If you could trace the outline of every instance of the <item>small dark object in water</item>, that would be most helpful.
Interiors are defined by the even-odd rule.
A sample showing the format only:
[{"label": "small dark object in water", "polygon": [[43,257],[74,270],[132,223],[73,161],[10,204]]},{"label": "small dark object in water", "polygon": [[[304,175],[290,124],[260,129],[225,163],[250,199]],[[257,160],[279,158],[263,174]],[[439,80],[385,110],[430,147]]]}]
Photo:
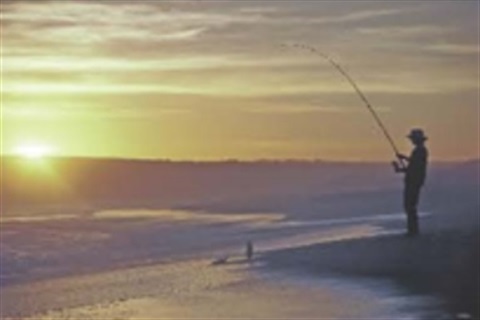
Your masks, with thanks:
[{"label": "small dark object in water", "polygon": [[253,257],[254,252],[253,249],[253,245],[251,241],[248,241],[246,247],[246,257],[248,261],[251,261]]},{"label": "small dark object in water", "polygon": [[219,265],[226,264],[229,258],[228,256],[224,256],[226,257],[221,257],[216,259],[213,261],[212,261],[211,265]]}]

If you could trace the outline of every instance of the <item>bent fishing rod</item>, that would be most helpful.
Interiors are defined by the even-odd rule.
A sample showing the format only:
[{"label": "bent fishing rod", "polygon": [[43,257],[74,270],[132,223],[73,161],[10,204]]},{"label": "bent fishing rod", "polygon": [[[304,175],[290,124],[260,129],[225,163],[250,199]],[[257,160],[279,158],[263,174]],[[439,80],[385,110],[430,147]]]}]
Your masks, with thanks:
[{"label": "bent fishing rod", "polygon": [[395,155],[400,161],[401,166],[405,166],[403,162],[399,156],[400,153],[387,129],[365,95],[350,75],[335,61],[327,55],[317,50],[316,48],[302,44],[292,44],[290,45],[284,45],[284,46],[296,48],[308,51],[321,57],[327,61],[338,71],[343,75],[354,89],[367,108],[370,112],[378,126],[380,127],[384,135],[395,153]]}]

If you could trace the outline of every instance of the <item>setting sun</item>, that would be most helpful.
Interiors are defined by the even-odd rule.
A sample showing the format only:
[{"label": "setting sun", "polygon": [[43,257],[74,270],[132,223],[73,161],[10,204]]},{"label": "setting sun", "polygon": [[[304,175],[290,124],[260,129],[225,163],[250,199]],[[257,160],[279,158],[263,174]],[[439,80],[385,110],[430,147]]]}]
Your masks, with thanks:
[{"label": "setting sun", "polygon": [[23,157],[33,159],[39,159],[48,156],[52,155],[54,150],[51,146],[40,144],[26,144],[19,146],[16,150],[16,154]]}]

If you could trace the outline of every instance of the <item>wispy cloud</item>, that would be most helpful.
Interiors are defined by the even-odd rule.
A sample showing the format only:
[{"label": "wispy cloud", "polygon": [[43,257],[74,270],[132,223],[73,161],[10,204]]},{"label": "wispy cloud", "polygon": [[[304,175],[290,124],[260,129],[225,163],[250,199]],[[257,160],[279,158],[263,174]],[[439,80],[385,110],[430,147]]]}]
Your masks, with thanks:
[{"label": "wispy cloud", "polygon": [[258,6],[256,7],[252,6],[248,6],[239,9],[239,12],[253,14],[265,14],[265,13],[269,14],[273,13],[277,13],[281,11],[278,7],[268,6]]},{"label": "wispy cloud", "polygon": [[53,10],[43,3],[23,2],[17,3],[13,2],[6,5],[1,17],[5,27],[5,35],[7,42],[10,36],[19,36],[37,41],[45,41],[67,43],[99,43],[113,39],[153,41],[184,40],[194,39],[210,28],[218,27],[234,23],[252,23],[261,17],[250,12],[227,14],[211,12],[197,12],[174,9],[167,2],[164,6],[149,2],[119,5],[105,2],[100,3],[82,2],[56,2]]},{"label": "wispy cloud", "polygon": [[310,12],[299,12],[293,15],[283,11],[278,8],[264,7],[253,8],[248,7],[240,10],[238,12],[247,13],[255,13],[254,18],[244,21],[249,23],[281,25],[287,24],[318,25],[335,25],[345,23],[361,22],[362,21],[374,20],[378,18],[394,16],[405,14],[414,11],[414,8],[402,9],[395,8],[381,9],[368,9],[332,14],[334,13],[323,14],[317,11],[315,16]]},{"label": "wispy cloud", "polygon": [[[319,102],[319,105],[283,105],[277,106],[267,105],[263,106],[243,107],[242,110],[250,113],[265,114],[290,115],[319,114],[332,114],[345,115],[354,113],[364,112],[364,110],[359,108],[353,108],[350,106],[322,106]],[[389,112],[392,110],[389,108],[376,108],[376,111],[381,112]]]},{"label": "wispy cloud", "polygon": [[[27,135],[57,137],[68,148],[80,153],[78,145],[85,141],[85,155],[105,154],[109,143],[120,134],[129,134],[128,143],[117,145],[122,156],[201,157],[322,157],[329,152],[331,157],[358,158],[366,149],[357,145],[375,145],[376,141],[369,139],[370,128],[367,123],[362,136],[358,116],[369,116],[352,88],[328,62],[313,54],[280,48],[279,44],[289,41],[313,45],[333,56],[354,78],[379,112],[384,112],[393,132],[403,132],[405,126],[418,122],[428,128],[437,141],[451,141],[450,153],[459,156],[458,141],[468,141],[469,150],[478,150],[478,94],[478,6],[473,2],[436,1],[423,4],[399,1],[108,1],[30,1],[2,1],[2,102],[5,128],[6,146]],[[178,139],[171,149],[158,147],[158,136],[168,141],[174,136]],[[40,118],[54,118],[57,125],[48,127],[36,121]],[[372,159],[385,154],[381,153],[367,152]],[[231,145],[235,139],[244,141],[239,145]],[[99,135],[106,143],[97,144]],[[226,147],[218,149],[212,142]],[[124,133],[134,128],[135,134]]]},{"label": "wispy cloud", "polygon": [[396,15],[403,14],[410,11],[412,9],[377,9],[375,10],[361,10],[354,12],[348,13],[341,15],[325,17],[321,17],[307,20],[306,23],[326,24],[361,21],[374,19],[376,18]]},{"label": "wispy cloud", "polygon": [[423,49],[427,51],[443,54],[460,55],[480,55],[480,44],[475,45],[471,44],[466,44],[444,43],[440,43],[438,44],[433,44],[424,46]]},{"label": "wispy cloud", "polygon": [[195,56],[191,56],[178,58],[167,56],[154,59],[129,59],[101,57],[87,57],[41,56],[33,58],[29,56],[20,57],[10,56],[4,58],[3,67],[4,72],[37,71],[128,71],[157,71],[180,70],[203,70],[219,68],[241,67],[286,67],[305,66],[311,64],[310,60],[301,61],[288,58],[273,58],[267,61],[256,59],[252,59],[239,55],[225,55]]},{"label": "wispy cloud", "polygon": [[47,95],[58,94],[97,94],[106,93],[129,94],[156,93],[187,94],[197,94],[204,93],[204,90],[187,87],[169,85],[147,84],[124,84],[116,83],[112,84],[98,83],[69,83],[49,82],[38,83],[34,82],[30,83],[26,82],[18,82],[12,83],[8,82],[3,84],[3,92],[9,93]]},{"label": "wispy cloud", "polygon": [[[27,46],[33,52],[38,52],[43,46],[47,52],[54,46],[59,50],[71,47],[75,52],[83,52],[87,47],[90,51],[117,43],[122,43],[124,50],[139,49],[141,44],[153,46],[168,42],[178,43],[190,41],[204,41],[202,36],[237,25],[254,26],[260,30],[270,24],[269,28],[289,24],[334,24],[362,21],[404,14],[406,9],[373,9],[316,16],[299,14],[291,15],[281,10],[281,6],[273,7],[245,5],[239,6],[232,10],[222,10],[213,5],[200,8],[179,6],[177,2],[152,2],[116,3],[102,2],[96,3],[87,1],[75,2],[56,2],[53,9],[44,3],[21,2],[9,2],[3,7],[2,18],[3,27],[2,35],[6,48],[5,54],[18,55],[21,51],[25,55]],[[212,39],[208,39],[214,44]]]},{"label": "wispy cloud", "polygon": [[392,37],[397,40],[401,37],[415,37],[432,36],[443,35],[451,33],[457,31],[457,29],[453,27],[434,25],[409,25],[407,26],[390,26],[372,27],[368,27],[358,28],[357,31],[359,34],[366,35],[378,36],[387,37]]},{"label": "wispy cloud", "polygon": [[[6,93],[47,95],[62,94],[78,94],[87,95],[107,93],[114,94],[144,94],[153,93],[202,95],[219,96],[256,97],[260,98],[280,95],[310,95],[315,93],[332,94],[339,94],[352,93],[352,88],[339,82],[307,82],[299,84],[292,84],[287,81],[277,82],[270,81],[262,82],[257,80],[249,82],[226,80],[222,78],[214,81],[202,83],[196,80],[184,84],[180,81],[170,81],[169,84],[141,83],[85,81],[79,81],[67,83],[63,82],[45,82],[10,81],[4,82],[2,90]],[[478,83],[453,82],[416,84],[400,83],[375,83],[371,82],[362,86],[366,92],[390,94],[409,93],[435,93],[456,90],[460,88],[478,88]]]},{"label": "wispy cloud", "polygon": [[139,108],[134,106],[128,107],[119,107],[97,106],[93,107],[89,106],[73,105],[68,104],[64,105],[60,104],[55,106],[34,104],[30,105],[23,103],[24,104],[5,106],[2,113],[6,119],[15,118],[55,119],[60,119],[71,118],[75,119],[82,118],[109,118],[113,119],[122,118],[132,119],[137,118],[150,118],[153,116],[173,116],[175,117],[192,113],[193,109],[183,108],[162,107],[152,108]]}]

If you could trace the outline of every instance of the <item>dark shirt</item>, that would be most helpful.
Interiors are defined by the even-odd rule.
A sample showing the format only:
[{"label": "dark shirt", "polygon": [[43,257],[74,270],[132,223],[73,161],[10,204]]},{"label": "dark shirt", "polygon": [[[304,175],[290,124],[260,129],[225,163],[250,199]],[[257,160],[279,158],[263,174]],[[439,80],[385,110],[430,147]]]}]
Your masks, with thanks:
[{"label": "dark shirt", "polygon": [[411,156],[410,156],[408,165],[406,169],[405,180],[405,184],[409,186],[416,187],[420,187],[424,184],[426,177],[426,172],[428,156],[428,151],[425,146],[416,146],[412,152]]}]

